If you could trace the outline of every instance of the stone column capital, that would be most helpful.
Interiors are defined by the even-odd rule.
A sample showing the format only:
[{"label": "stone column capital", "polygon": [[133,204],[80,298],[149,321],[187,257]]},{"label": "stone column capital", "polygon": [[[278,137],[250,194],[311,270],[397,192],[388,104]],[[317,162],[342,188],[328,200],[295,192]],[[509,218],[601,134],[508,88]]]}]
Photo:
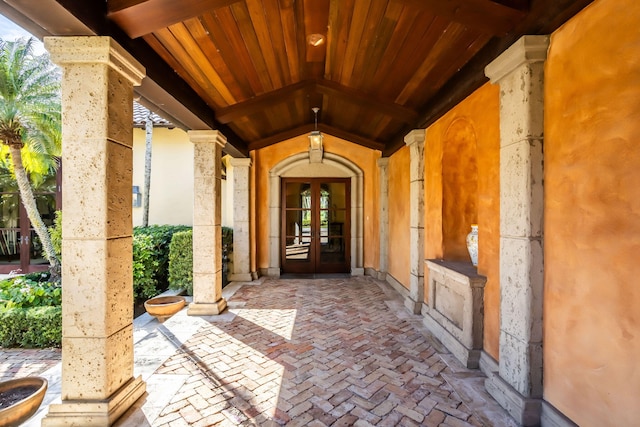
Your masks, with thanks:
[{"label": "stone column capital", "polygon": [[247,168],[252,166],[252,160],[249,158],[230,158],[232,159],[229,159],[231,167],[247,167]]},{"label": "stone column capital", "polygon": [[426,138],[426,130],[424,129],[415,129],[411,131],[404,137],[405,145],[410,146],[416,143],[424,143]]},{"label": "stone column capital", "polygon": [[146,73],[145,68],[131,55],[114,40],[107,36],[65,36],[61,37],[44,37],[45,48],[50,54],[51,60],[58,65],[75,64],[89,64],[102,63],[117,71],[135,86],[139,86]]},{"label": "stone column capital", "polygon": [[377,166],[380,168],[385,168],[388,166],[389,162],[389,157],[382,157],[378,159],[377,160]]},{"label": "stone column capital", "polygon": [[523,65],[534,63],[546,61],[550,38],[548,35],[528,35],[522,37],[515,43],[489,64],[485,68],[485,74],[490,80],[494,84],[498,83],[506,76]]},{"label": "stone column capital", "polygon": [[189,138],[192,143],[216,143],[222,148],[227,144],[227,138],[218,130],[190,130],[186,133],[188,133]]}]

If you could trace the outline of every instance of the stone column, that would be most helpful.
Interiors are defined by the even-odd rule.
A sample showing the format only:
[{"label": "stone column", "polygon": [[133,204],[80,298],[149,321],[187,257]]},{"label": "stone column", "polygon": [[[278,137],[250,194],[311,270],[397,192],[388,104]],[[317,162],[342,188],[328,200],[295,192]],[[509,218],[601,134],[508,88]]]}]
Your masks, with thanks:
[{"label": "stone column", "polygon": [[416,129],[407,134],[404,139],[410,150],[410,284],[409,295],[405,300],[405,305],[413,314],[420,314],[424,298],[424,173],[424,144],[427,132],[423,129]]},{"label": "stone column", "polygon": [[501,293],[500,316],[499,371],[488,377],[485,384],[488,391],[518,422],[526,426],[539,424],[542,393],[542,369],[543,257],[543,124],[544,106],[543,97],[544,67],[549,41],[548,36],[524,36],[488,66],[485,71],[492,83],[500,85],[500,203],[500,285]]},{"label": "stone column", "polygon": [[62,390],[60,403],[50,405],[48,414],[42,421],[42,426],[109,426],[145,393],[145,383],[133,376],[132,196],[132,132],[133,86],[140,84],[146,71],[137,61],[109,37],[46,37],[44,43],[53,61],[62,68],[63,150],[63,266],[62,275],[63,289]]},{"label": "stone column", "polygon": [[222,149],[226,143],[226,138],[218,130],[193,130],[188,132],[189,137],[194,146],[194,200],[193,223],[193,301],[188,308],[188,315],[218,315],[226,308],[226,301],[222,298],[221,201],[221,161]]},{"label": "stone column", "polygon": [[379,261],[379,267],[377,277],[380,280],[385,280],[388,269],[388,250],[389,228],[388,195],[388,169],[389,157],[378,158],[377,162],[379,173],[379,182],[380,186],[379,191]]},{"label": "stone column", "polygon": [[230,277],[230,281],[252,281],[250,247],[250,168],[252,163],[250,158],[232,158],[230,162],[233,169],[233,201],[234,219],[233,242],[233,273]]}]

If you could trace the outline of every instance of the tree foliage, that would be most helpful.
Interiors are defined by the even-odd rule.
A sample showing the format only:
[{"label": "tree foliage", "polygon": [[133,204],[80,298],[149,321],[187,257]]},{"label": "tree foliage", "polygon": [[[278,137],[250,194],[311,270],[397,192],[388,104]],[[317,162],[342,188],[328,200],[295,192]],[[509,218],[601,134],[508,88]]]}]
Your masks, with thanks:
[{"label": "tree foliage", "polygon": [[45,254],[52,267],[52,271],[59,272],[59,260],[54,251],[48,231],[38,211],[29,176],[34,182],[58,168],[58,159],[61,154],[61,126],[60,73],[50,61],[47,54],[36,55],[32,52],[35,39],[26,40],[8,41],[0,40],[0,140],[2,144],[0,152],[0,163],[13,170],[22,200],[32,225],[41,240]]}]

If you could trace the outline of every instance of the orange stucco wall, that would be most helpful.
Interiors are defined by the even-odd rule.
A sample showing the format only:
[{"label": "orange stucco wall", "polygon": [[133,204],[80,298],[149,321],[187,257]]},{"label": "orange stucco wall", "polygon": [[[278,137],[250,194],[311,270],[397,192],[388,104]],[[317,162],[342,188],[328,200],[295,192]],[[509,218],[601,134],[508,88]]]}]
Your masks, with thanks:
[{"label": "orange stucco wall", "polygon": [[545,72],[545,227],[544,398],[580,426],[637,426],[640,419],[640,369],[638,365],[640,350],[640,254],[640,7],[638,0],[597,0],[553,35]]},{"label": "orange stucco wall", "polygon": [[388,171],[388,197],[389,205],[388,209],[389,223],[388,264],[388,273],[406,288],[410,287],[410,209],[410,151],[408,147],[404,146],[389,158]]},{"label": "orange stucco wall", "polygon": [[[379,251],[378,216],[379,208],[378,199],[379,185],[377,160],[382,154],[378,151],[366,148],[325,134],[323,144],[325,153],[333,153],[348,159],[357,165],[363,171],[364,197],[363,206],[364,216],[363,220],[364,246],[363,260],[364,268],[379,269]],[[256,266],[258,270],[269,268],[269,171],[282,160],[295,154],[308,151],[308,139],[306,135],[298,137],[252,152],[253,164],[253,188],[255,195],[254,217],[256,242]]]},{"label": "orange stucco wall", "polygon": [[479,253],[478,272],[487,277],[484,295],[484,348],[494,358],[499,358],[499,308],[500,300],[499,277],[499,144],[499,87],[487,83],[428,128],[425,147],[425,257],[453,260],[469,260],[465,239],[472,223],[477,223],[479,227]]}]

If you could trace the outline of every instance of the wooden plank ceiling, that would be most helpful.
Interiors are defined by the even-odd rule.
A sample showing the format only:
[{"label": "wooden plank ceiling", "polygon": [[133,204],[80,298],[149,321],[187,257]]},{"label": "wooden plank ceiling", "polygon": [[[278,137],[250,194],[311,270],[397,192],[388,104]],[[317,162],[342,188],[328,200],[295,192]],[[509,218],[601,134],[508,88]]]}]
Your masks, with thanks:
[{"label": "wooden plank ceiling", "polygon": [[320,107],[318,122],[321,131],[390,154],[401,146],[404,135],[413,128],[425,126],[485,81],[481,68],[523,34],[551,30],[589,2],[585,0],[225,0],[107,0],[107,18],[130,38],[144,41],[213,110],[216,123],[233,133],[231,139],[243,153],[313,130],[313,107]]}]

